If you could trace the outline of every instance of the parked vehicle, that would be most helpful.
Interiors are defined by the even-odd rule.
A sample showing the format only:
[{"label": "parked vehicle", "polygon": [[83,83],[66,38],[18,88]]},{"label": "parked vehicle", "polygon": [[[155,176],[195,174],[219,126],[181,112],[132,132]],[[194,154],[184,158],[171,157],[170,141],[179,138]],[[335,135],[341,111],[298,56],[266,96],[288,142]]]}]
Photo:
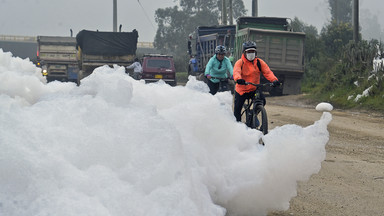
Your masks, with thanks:
[{"label": "parked vehicle", "polygon": [[287,18],[255,17],[240,17],[237,21],[237,29],[235,49],[234,55],[235,59],[240,59],[242,52],[242,44],[246,41],[255,41],[257,44],[257,56],[266,61],[271,69],[283,85],[279,88],[274,88],[270,87],[265,89],[272,95],[293,94],[297,94],[301,93],[301,82],[304,72],[304,47],[305,33],[301,32],[293,32],[290,28]]},{"label": "parked vehicle", "polygon": [[62,81],[70,81],[77,82],[78,71],[78,63],[76,57],[76,39],[72,37],[45,36],[44,36],[37,36],[37,65],[42,68],[43,75],[46,76],[47,81],[50,82],[55,80]]},{"label": "parked vehicle", "polygon": [[78,54],[77,57],[80,69],[78,82],[85,77],[91,74],[96,67],[107,65],[112,66],[115,64],[126,67],[131,64],[136,56],[138,33],[136,30],[129,32],[104,32],[83,30],[78,33],[76,37]]},{"label": "parked vehicle", "polygon": [[204,73],[206,65],[211,57],[215,54],[215,50],[216,46],[221,45],[225,45],[228,51],[228,56],[233,52],[235,41],[236,25],[229,25],[227,26],[199,26],[192,35],[191,33],[188,43],[188,51],[190,55],[189,67],[188,69],[189,75],[199,76],[200,74]]},{"label": "parked vehicle", "polygon": [[173,56],[157,54],[147,54],[143,56],[142,67],[143,68],[142,79],[144,79],[146,83],[151,82],[155,82],[160,80],[164,80],[164,81],[172,86],[176,86],[177,83],[176,78],[176,72],[173,59]]}]

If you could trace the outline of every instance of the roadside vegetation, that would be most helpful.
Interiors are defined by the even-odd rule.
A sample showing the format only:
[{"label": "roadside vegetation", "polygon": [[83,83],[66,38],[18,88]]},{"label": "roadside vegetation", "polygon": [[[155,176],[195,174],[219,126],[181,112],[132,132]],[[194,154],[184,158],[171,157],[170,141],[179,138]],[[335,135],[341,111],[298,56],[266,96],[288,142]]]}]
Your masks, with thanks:
[{"label": "roadside vegetation", "polygon": [[[302,84],[302,92],[306,94],[308,98],[318,102],[324,101],[329,102],[337,108],[350,109],[363,109],[384,112],[383,68],[374,69],[372,61],[376,58],[380,58],[383,53],[383,45],[377,40],[363,40],[361,36],[358,42],[353,41],[353,28],[351,22],[351,15],[347,15],[339,17],[332,15],[332,19],[329,24],[324,27],[319,34],[314,26],[308,26],[297,18],[293,19],[292,26],[295,31],[301,31],[306,33],[305,52],[305,69],[304,78]],[[347,0],[345,7],[350,7]],[[332,5],[330,5],[332,11]]]},{"label": "roadside vegetation", "polygon": [[176,77],[178,85],[179,84],[183,84],[187,83],[188,79],[188,72],[176,72]]}]

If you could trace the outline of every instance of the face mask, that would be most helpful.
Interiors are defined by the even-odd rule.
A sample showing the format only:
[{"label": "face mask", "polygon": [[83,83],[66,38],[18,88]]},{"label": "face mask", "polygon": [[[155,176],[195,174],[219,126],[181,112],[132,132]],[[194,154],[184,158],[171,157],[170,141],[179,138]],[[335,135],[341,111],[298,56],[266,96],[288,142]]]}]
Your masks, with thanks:
[{"label": "face mask", "polygon": [[252,53],[246,53],[246,57],[249,61],[253,61],[255,58],[256,54],[254,52]]}]

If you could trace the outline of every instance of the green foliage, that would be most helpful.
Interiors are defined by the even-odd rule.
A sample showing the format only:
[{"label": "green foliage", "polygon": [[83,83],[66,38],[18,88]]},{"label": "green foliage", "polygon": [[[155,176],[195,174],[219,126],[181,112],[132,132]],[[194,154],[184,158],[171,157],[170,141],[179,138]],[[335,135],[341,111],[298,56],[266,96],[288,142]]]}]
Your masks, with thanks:
[{"label": "green foliage", "polygon": [[[312,34],[307,34],[306,39],[305,72],[302,87],[302,91],[309,94],[318,102],[324,101],[332,103],[337,108],[344,108],[367,109],[384,112],[384,103],[383,70],[372,74],[372,65],[374,57],[377,56],[378,50],[383,51],[383,46],[376,40],[368,41],[362,40],[358,43],[352,42],[353,31],[349,23],[340,23],[332,22],[323,28],[320,37]],[[370,92],[368,97],[361,96],[364,92]],[[306,25],[299,26],[301,29],[305,29]]]},{"label": "green foliage", "polygon": [[[342,108],[368,109],[377,111],[384,112],[384,91],[382,86],[383,73],[382,72],[372,75],[370,79],[366,76],[357,78],[353,85],[347,85],[343,88],[340,87],[335,89],[329,96],[329,101],[337,107]],[[364,91],[370,94],[367,96],[363,96]]]},{"label": "green foliage", "polygon": [[[306,71],[303,91],[310,93],[319,101],[328,101],[338,108],[352,108],[371,109],[379,111],[384,111],[384,106],[383,70],[372,74],[372,61],[373,57],[377,51],[377,49],[373,42],[362,41],[356,45],[352,42],[343,47],[339,61],[328,59],[329,64],[322,64],[325,65],[329,65],[327,69],[326,67],[321,68],[317,63],[324,62],[324,58],[323,60],[316,61],[316,59],[312,59],[313,65],[310,65],[309,72]],[[319,71],[323,71],[322,75],[309,73],[312,70]],[[369,97],[359,96],[363,94],[363,92],[369,92]]]},{"label": "green foliage", "polygon": [[291,23],[291,28],[292,28],[294,32],[303,32],[306,34],[305,45],[305,62],[311,62],[312,58],[317,58],[318,60],[320,53],[321,53],[323,48],[323,44],[321,40],[319,38],[318,32],[315,26],[311,25],[308,25],[301,21],[300,21],[296,16]]},{"label": "green foliage", "polygon": [[317,28],[316,27],[312,25],[308,25],[302,21],[297,17],[295,17],[292,21],[290,25],[294,32],[304,32],[307,34],[305,35],[310,35],[317,36],[318,34]]},{"label": "green foliage", "polygon": [[321,39],[324,43],[324,47],[326,47],[326,52],[329,56],[336,57],[341,55],[341,51],[343,47],[344,46],[349,43],[349,41],[353,39],[353,29],[351,24],[349,23],[343,23],[343,22],[339,24],[334,21],[322,29],[321,34]]},{"label": "green foliage", "polygon": [[[242,0],[232,0],[233,14],[233,18],[236,20],[238,17],[243,16],[246,14],[247,10],[245,8],[244,4]],[[222,0],[218,0],[220,1],[217,1],[217,6],[220,13],[221,13],[222,9],[221,7],[222,5]],[[227,1],[226,1],[228,5],[228,0]],[[228,10],[227,11],[228,13]]]},{"label": "green foliage", "polygon": [[188,80],[188,72],[177,72],[176,74],[176,78],[178,83],[186,83]]}]

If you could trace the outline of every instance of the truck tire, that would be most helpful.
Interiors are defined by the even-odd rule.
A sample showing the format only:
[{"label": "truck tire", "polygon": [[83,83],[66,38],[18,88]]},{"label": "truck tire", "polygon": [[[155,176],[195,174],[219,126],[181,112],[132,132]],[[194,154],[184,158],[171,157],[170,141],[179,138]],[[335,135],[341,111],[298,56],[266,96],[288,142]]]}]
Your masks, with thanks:
[{"label": "truck tire", "polygon": [[283,94],[283,88],[281,87],[273,87],[269,90],[269,94],[272,96],[282,96]]}]

